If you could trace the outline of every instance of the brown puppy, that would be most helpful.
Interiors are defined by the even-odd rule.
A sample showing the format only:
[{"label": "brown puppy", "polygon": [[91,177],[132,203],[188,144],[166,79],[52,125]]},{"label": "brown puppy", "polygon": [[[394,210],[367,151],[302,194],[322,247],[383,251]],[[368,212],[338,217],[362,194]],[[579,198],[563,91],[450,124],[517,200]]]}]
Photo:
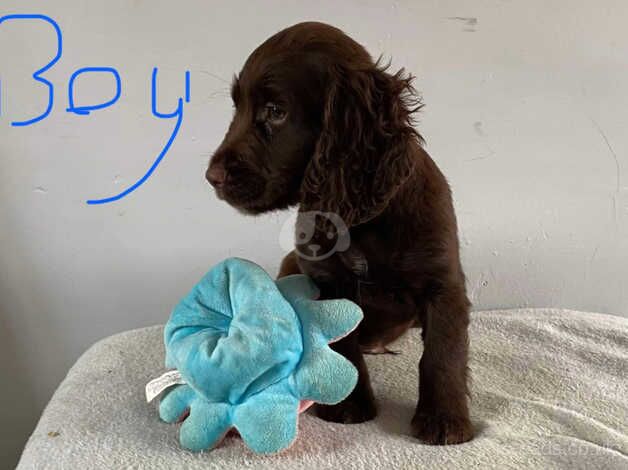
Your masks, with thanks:
[{"label": "brown puppy", "polygon": [[361,378],[349,398],[335,406],[318,406],[319,417],[336,422],[353,423],[372,419],[377,412],[362,352],[386,352],[385,346],[414,325],[421,325],[424,349],[420,364],[419,399],[412,423],[415,436],[429,444],[453,444],[470,440],[473,433],[467,405],[468,303],[459,255],[457,228],[448,182],[422,147],[422,138],[412,126],[412,114],[420,107],[409,77],[401,71],[392,75],[370,57],[364,48],[336,28],[320,23],[302,23],[283,30],[263,43],[251,54],[231,89],[236,112],[225,138],[212,158],[206,176],[220,197],[245,213],[256,214],[298,204],[297,242],[307,234],[309,250],[300,247],[283,261],[280,276],[303,271],[317,282],[325,298],[344,297],[358,302],[366,315],[358,330],[333,346],[357,367]]}]

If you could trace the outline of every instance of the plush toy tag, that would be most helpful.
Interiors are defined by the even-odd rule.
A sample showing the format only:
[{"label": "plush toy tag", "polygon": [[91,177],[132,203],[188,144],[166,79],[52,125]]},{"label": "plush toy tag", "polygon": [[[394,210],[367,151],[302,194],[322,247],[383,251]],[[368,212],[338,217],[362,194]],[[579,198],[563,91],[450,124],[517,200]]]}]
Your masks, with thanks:
[{"label": "plush toy tag", "polygon": [[179,371],[175,369],[166,372],[159,377],[152,380],[146,384],[145,391],[147,403],[149,403],[156,397],[166,389],[175,385],[186,383],[182,377]]}]

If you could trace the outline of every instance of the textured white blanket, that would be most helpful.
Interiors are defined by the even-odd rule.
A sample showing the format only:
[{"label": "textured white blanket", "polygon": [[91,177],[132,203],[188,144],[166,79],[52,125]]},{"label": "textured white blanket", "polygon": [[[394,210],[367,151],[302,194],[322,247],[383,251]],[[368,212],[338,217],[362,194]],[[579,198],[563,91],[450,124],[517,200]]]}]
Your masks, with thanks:
[{"label": "textured white blanket", "polygon": [[194,454],[179,448],[176,426],[160,422],[155,407],[144,402],[144,384],[163,371],[162,327],[155,327],[126,332],[98,342],[79,359],[50,401],[21,458],[19,469],[59,468],[76,469],[146,468],[153,469],[195,468],[204,469],[328,469],[509,468],[559,468],[628,469],[628,320],[604,315],[562,310],[541,309],[473,312],[471,330],[472,418],[476,427],[476,439],[463,445],[440,447],[423,446],[408,434],[417,396],[417,365],[421,347],[417,329],[391,348],[403,351],[400,355],[367,356],[380,413],[375,421],[357,425],[334,425],[307,414],[300,419],[298,440],[287,452],[272,456],[258,456],[249,452],[237,438],[228,438],[218,450]]}]

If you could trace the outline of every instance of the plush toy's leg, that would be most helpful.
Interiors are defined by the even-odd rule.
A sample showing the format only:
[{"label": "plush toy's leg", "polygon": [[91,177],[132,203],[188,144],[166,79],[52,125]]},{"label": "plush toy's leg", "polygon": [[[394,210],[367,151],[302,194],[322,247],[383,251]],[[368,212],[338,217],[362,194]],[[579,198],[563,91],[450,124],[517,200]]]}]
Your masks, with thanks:
[{"label": "plush toy's leg", "polygon": [[359,423],[373,419],[376,415],[376,406],[371,386],[367,367],[362,354],[358,339],[358,334],[354,331],[346,337],[330,345],[330,347],[351,361],[358,371],[358,381],[352,393],[343,401],[335,405],[325,405],[317,404],[315,410],[318,417],[327,421],[343,423]]},{"label": "plush toy's leg", "polygon": [[280,278],[290,275],[295,274],[301,274],[301,270],[298,265],[297,260],[297,256],[294,250],[284,257],[280,266],[279,273],[277,277]]},{"label": "plush toy's leg", "polygon": [[470,421],[467,400],[467,369],[468,343],[467,326],[469,322],[469,304],[465,292],[458,287],[445,289],[434,298],[427,301],[421,314],[422,334],[424,342],[424,350],[419,366],[419,399],[415,415],[412,421],[414,435],[424,442],[430,444],[456,444],[470,440],[473,435],[473,429]]},{"label": "plush toy's leg", "polygon": [[[367,367],[358,340],[357,330],[338,341],[331,344],[331,348],[349,360],[356,368],[358,372],[358,381],[352,393],[343,401],[335,405],[315,404],[315,411],[318,417],[327,421],[343,423],[359,423],[373,419],[376,415],[376,406],[371,386]],[[279,272],[278,278],[302,272],[298,264],[298,256],[293,250],[283,259]],[[330,299],[347,296],[338,294],[335,287],[328,286],[323,283],[317,283],[321,291],[321,299]]]}]

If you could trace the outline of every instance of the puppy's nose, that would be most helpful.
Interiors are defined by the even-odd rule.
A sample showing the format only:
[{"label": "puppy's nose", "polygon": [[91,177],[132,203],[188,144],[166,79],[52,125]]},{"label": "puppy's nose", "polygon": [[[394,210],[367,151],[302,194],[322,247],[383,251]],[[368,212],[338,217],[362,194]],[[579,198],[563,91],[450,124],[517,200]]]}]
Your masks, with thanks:
[{"label": "puppy's nose", "polygon": [[206,173],[206,178],[210,184],[216,188],[222,187],[225,181],[226,177],[226,171],[222,165],[211,165],[208,169]]}]

